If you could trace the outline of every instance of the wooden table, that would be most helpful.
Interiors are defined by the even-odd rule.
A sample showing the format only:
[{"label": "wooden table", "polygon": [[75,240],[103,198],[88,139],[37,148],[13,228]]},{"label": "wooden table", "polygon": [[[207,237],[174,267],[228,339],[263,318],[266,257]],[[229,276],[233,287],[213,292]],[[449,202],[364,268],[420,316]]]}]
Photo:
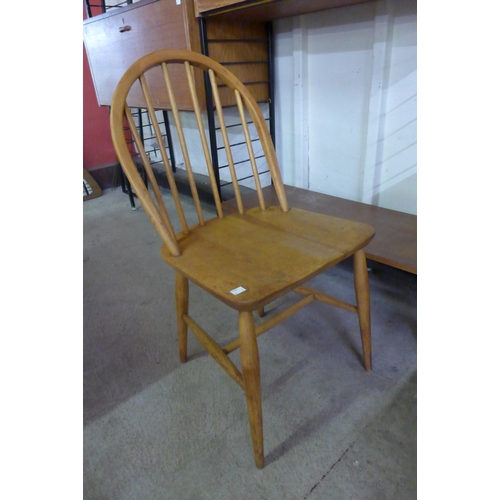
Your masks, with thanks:
[{"label": "wooden table", "polygon": [[[376,231],[375,237],[365,249],[367,258],[417,275],[417,216],[332,196],[290,186],[285,186],[288,201],[290,206],[365,223],[372,225]],[[263,189],[266,205],[279,205],[278,199],[271,185]],[[243,196],[244,207],[259,206],[256,191]],[[237,210],[236,202],[233,198],[223,204],[223,208],[233,213]]]}]

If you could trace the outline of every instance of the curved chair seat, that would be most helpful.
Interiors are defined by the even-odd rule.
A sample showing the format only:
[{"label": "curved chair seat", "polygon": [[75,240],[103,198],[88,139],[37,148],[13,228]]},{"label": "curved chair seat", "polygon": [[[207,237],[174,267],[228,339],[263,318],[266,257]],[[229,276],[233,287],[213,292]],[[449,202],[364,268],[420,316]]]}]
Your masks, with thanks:
[{"label": "curved chair seat", "polygon": [[[278,207],[270,207],[263,211],[258,207],[241,214],[233,214],[220,219],[213,219],[200,226],[190,229],[189,234],[181,236],[178,242],[181,252],[181,256],[173,257],[164,245],[160,253],[165,261],[184,276],[234,309],[250,311],[260,309],[283,294],[293,289],[367,245],[374,235],[374,229],[369,225],[294,208],[285,213]],[[245,289],[239,293],[230,293],[241,288]]]}]

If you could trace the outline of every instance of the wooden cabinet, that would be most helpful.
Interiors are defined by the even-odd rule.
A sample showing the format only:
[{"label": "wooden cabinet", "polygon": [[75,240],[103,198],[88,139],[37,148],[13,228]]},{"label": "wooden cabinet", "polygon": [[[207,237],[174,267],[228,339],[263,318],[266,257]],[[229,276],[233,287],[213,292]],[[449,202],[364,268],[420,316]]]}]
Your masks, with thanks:
[{"label": "wooden cabinet", "polygon": [[[84,40],[99,105],[110,105],[116,85],[127,68],[137,59],[151,52],[168,48],[173,49],[186,49],[200,52],[200,40],[198,22],[194,16],[192,1],[182,1],[179,6],[175,0],[144,0],[129,7],[91,18],[84,22]],[[179,109],[193,110],[183,68],[179,67],[177,72],[172,75],[184,90],[178,98]],[[135,107],[145,107],[145,104],[137,86],[131,93],[130,104]],[[164,84],[160,69],[148,82],[154,89]],[[197,85],[200,102],[204,102],[203,81],[198,79]],[[162,101],[157,104],[169,110],[168,95],[164,91]]]}]

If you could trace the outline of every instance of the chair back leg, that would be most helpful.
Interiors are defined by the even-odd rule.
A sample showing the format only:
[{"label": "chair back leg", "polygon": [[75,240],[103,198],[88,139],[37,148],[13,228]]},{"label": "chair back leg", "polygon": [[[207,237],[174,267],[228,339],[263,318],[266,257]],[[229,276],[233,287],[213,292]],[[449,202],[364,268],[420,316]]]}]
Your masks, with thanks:
[{"label": "chair back leg", "polygon": [[365,252],[361,249],[354,253],[354,280],[357,305],[357,310],[359,321],[361,336],[364,365],[366,371],[371,371],[372,366],[371,345],[370,307],[370,297],[368,276]]},{"label": "chair back leg", "polygon": [[183,275],[178,272],[176,274],[175,290],[176,298],[177,320],[179,351],[180,361],[183,363],[187,361],[187,325],[183,317],[188,314],[189,290],[189,282]]}]

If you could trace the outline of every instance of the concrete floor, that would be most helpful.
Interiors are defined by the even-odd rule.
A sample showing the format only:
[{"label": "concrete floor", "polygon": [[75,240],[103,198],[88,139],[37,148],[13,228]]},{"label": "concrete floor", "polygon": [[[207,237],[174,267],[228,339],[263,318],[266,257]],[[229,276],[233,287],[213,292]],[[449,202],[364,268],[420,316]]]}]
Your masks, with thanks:
[{"label": "concrete floor", "polygon": [[[417,490],[416,453],[416,277],[376,263],[371,264],[373,371],[367,374],[362,368],[356,315],[315,302],[259,338],[266,467],[259,471],[254,465],[244,396],[241,390],[205,352],[193,336],[189,337],[189,361],[182,365],[178,359],[173,280],[175,275],[159,256],[160,240],[142,209],[131,211],[127,196],[117,189],[84,203],[84,440],[84,499],[310,499],[415,499]],[[193,285],[190,312],[220,344],[237,336],[237,314]],[[354,302],[351,262],[345,262],[312,281],[315,287]],[[194,220],[194,211],[188,199],[184,200],[188,219]],[[278,309],[296,299],[293,294],[273,306]],[[238,350],[230,356],[239,367]]]}]

